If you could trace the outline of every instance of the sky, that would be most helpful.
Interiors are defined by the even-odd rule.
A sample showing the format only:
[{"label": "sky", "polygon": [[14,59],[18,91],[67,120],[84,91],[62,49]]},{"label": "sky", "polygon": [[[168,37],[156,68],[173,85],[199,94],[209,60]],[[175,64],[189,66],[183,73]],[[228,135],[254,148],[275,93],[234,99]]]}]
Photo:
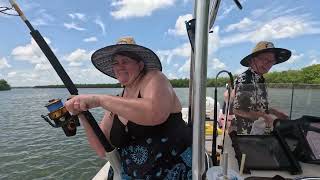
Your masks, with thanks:
[{"label": "sky", "polygon": [[[62,64],[74,83],[88,84],[95,83],[115,83],[116,81],[95,69],[91,62],[90,57],[94,51],[116,42],[118,38],[125,36],[132,36],[138,44],[152,49],[160,58],[163,68],[163,72],[169,79],[184,78],[189,78],[190,54],[191,50],[185,27],[185,22],[193,18],[194,1],[188,0],[102,0],[98,1],[76,0],[56,0],[52,1],[34,0],[16,0],[35,29],[39,30]],[[292,56],[287,62],[274,66],[271,71],[297,70],[310,65],[320,63],[320,53],[319,49],[320,35],[320,1],[316,0],[301,1],[291,0],[272,1],[268,0],[241,0],[244,9],[238,10],[232,0],[222,0],[215,23],[209,36],[208,49],[207,78],[213,78],[221,70],[227,70],[237,74],[247,69],[239,64],[240,60],[251,52],[257,42],[264,40],[273,42],[276,47],[285,48],[292,50]],[[28,28],[19,17],[0,14],[0,79],[6,79],[11,86],[29,86],[55,84],[63,84],[31,36]],[[6,7],[10,6],[7,0],[0,0],[0,7]],[[15,13],[13,10],[6,13]]]}]

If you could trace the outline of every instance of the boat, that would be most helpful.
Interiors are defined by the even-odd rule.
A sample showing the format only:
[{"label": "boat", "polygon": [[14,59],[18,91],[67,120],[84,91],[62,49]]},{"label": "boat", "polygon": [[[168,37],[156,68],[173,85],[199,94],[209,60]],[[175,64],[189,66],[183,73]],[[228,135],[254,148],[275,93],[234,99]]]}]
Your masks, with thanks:
[{"label": "boat", "polygon": [[[192,179],[199,180],[204,178],[209,179],[272,179],[273,177],[303,179],[320,179],[318,171],[320,170],[320,166],[316,164],[311,164],[299,162],[301,168],[301,172],[297,174],[286,172],[288,171],[268,170],[251,170],[251,174],[242,174],[243,165],[237,162],[235,155],[235,151],[231,139],[228,134],[224,132],[220,135],[216,136],[212,135],[212,139],[209,139],[209,147],[206,142],[207,137],[205,132],[201,131],[201,127],[205,127],[206,121],[206,116],[202,116],[207,109],[205,105],[206,97],[205,98],[206,87],[205,83],[206,79],[206,72],[208,28],[210,29],[214,23],[215,18],[220,4],[220,0],[210,2],[208,1],[195,1],[195,12],[197,21],[193,26],[190,20],[187,24],[194,27],[192,35],[192,27],[188,33],[192,48],[194,48],[196,53],[191,57],[190,78],[191,84],[189,88],[191,97],[189,98],[190,102],[191,113],[188,113],[188,117],[198,120],[193,122],[193,149],[192,174]],[[98,173],[93,179],[96,180],[107,179],[110,163],[107,163]],[[217,129],[217,117],[214,117],[214,129]],[[210,152],[212,158],[210,163],[206,163],[208,159]],[[242,8],[240,3],[236,0],[234,1],[240,9]],[[220,163],[218,163],[216,155],[220,153]],[[187,114],[188,110],[184,108],[184,117]],[[218,112],[217,104],[214,109],[214,112]],[[218,147],[217,143],[223,146],[222,150]],[[219,113],[212,113],[216,116]],[[211,7],[210,14],[209,13],[209,7]],[[229,82],[233,82],[231,78]],[[217,99],[216,95],[213,99]],[[223,71],[228,73],[228,71]],[[210,144],[212,145],[210,149]]]}]

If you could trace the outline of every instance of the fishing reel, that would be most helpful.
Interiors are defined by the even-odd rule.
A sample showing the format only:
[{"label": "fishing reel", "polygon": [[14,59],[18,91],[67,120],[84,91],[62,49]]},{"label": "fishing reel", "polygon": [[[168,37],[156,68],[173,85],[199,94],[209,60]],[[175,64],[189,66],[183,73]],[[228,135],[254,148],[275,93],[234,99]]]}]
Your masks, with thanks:
[{"label": "fishing reel", "polygon": [[[61,101],[61,99],[53,99],[48,101],[50,102],[44,106],[49,110],[49,114],[45,115],[41,115],[42,118],[53,127],[56,128],[62,127],[63,130],[66,136],[73,136],[76,134],[77,126],[80,126],[79,120],[77,116],[75,115],[71,115],[67,110]],[[54,123],[53,123],[48,119],[50,118]]]}]

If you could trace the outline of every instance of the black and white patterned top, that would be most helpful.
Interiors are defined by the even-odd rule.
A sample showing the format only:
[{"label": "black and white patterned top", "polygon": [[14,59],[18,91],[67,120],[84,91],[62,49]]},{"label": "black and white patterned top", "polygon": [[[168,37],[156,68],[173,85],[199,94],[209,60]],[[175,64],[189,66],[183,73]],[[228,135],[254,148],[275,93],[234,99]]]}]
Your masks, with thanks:
[{"label": "black and white patterned top", "polygon": [[[121,163],[121,173],[122,179],[143,179],[147,180],[149,179],[156,180],[154,179],[181,180],[179,179],[188,180],[192,180],[192,129],[186,124],[182,118],[182,112],[177,113],[171,113],[166,121],[159,125],[152,126],[140,125],[128,120],[127,125],[122,124],[116,113],[114,116],[113,123],[110,132],[110,141],[117,149],[120,155]],[[141,98],[140,91],[138,97]]]},{"label": "black and white patterned top", "polygon": [[[260,75],[255,72],[250,68],[244,72],[237,77],[235,81],[235,96],[233,109],[239,110],[247,112],[251,111],[262,112],[268,113],[268,95],[264,77]],[[250,119],[245,118],[238,115],[236,115],[236,122],[233,123],[233,127],[236,128],[238,134],[250,134],[251,129],[254,121]]]}]

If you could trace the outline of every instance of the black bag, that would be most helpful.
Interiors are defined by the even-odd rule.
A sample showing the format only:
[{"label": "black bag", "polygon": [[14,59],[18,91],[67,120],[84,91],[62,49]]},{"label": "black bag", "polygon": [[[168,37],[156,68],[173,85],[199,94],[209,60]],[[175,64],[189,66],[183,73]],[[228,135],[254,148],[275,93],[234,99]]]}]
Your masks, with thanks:
[{"label": "black bag", "polygon": [[246,154],[246,160],[244,166],[244,173],[250,173],[250,170],[283,170],[288,171],[293,175],[303,173],[300,165],[293,155],[286,143],[281,140],[276,134],[266,135],[239,135],[234,131],[229,134],[234,148],[236,158],[240,167],[241,158],[242,154]]},{"label": "black bag", "polygon": [[294,120],[276,120],[274,123],[274,133],[278,135],[282,140],[286,142],[296,158],[300,161],[307,163],[320,164],[320,117],[308,116],[302,116],[301,118]]}]

